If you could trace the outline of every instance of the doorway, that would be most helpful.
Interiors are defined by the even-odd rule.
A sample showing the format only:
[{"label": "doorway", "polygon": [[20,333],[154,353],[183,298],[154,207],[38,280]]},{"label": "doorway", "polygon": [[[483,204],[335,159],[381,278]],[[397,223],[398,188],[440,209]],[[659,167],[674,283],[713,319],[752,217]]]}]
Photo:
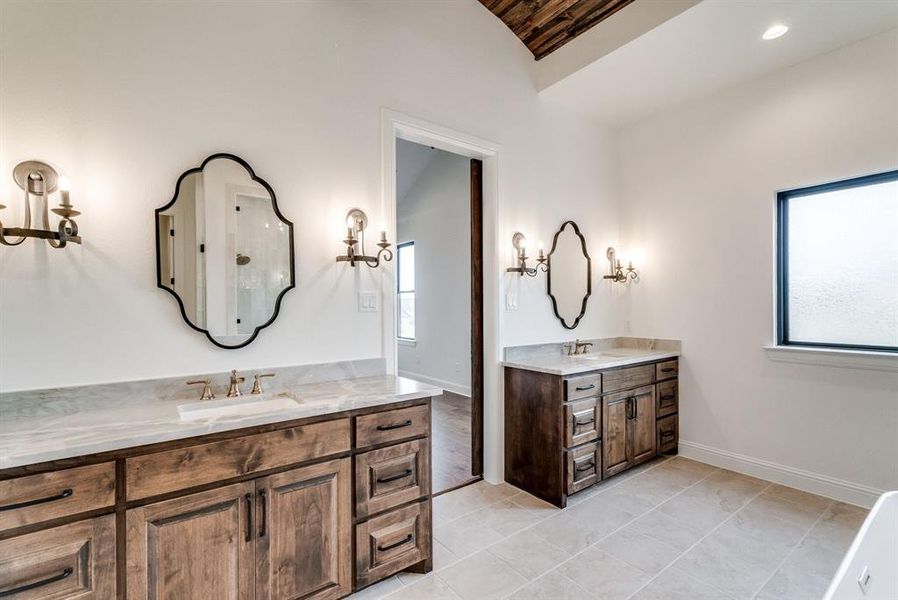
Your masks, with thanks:
[{"label": "doorway", "polygon": [[483,474],[483,290],[482,161],[403,139],[396,139],[396,209],[397,253],[395,287],[397,366],[399,375],[427,382],[445,390],[443,395],[432,400],[432,462],[433,494],[439,494],[481,479]]}]

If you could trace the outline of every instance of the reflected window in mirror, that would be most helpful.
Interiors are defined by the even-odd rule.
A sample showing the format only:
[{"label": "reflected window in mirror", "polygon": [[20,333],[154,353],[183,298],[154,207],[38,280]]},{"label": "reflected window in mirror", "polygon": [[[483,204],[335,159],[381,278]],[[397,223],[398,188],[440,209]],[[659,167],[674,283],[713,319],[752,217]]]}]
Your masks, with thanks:
[{"label": "reflected window in mirror", "polygon": [[591,260],[587,251],[585,238],[574,221],[566,221],[555,234],[551,251],[548,256],[547,292],[551,299],[554,313],[564,328],[575,329],[586,312],[588,300],[591,294]]},{"label": "reflected window in mirror", "polygon": [[239,348],[249,343],[276,318],[283,294],[294,286],[293,225],[279,213],[273,190],[265,181],[257,177],[246,162],[234,155],[218,154],[206,159],[201,166],[187,171],[179,179],[173,201],[156,211],[157,243],[157,284],[177,297],[183,317],[191,327],[206,334],[213,343],[222,348]]},{"label": "reflected window in mirror", "polygon": [[397,288],[398,332],[398,339],[413,341],[415,336],[415,245],[413,241],[398,244],[397,271],[398,269]]}]

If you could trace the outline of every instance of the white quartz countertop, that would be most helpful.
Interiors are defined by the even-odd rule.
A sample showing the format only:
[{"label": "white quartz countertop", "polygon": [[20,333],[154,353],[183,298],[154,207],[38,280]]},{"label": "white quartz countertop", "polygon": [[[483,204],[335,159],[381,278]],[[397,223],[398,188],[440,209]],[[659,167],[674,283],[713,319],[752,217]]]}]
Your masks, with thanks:
[{"label": "white quartz countertop", "polygon": [[581,355],[569,356],[560,353],[529,356],[503,361],[503,366],[557,375],[566,376],[666,359],[680,357],[680,352],[676,350],[642,349],[635,348],[614,348],[605,350],[600,350]]},{"label": "white quartz countertop", "polygon": [[186,400],[182,397],[162,399],[146,393],[131,397],[91,396],[84,387],[69,395],[63,390],[56,390],[47,398],[23,401],[4,400],[0,405],[0,469],[16,467],[221,432],[442,395],[442,389],[421,382],[391,375],[380,375],[299,385],[286,389],[273,389],[269,396],[284,393],[299,403],[298,408],[248,416],[182,421],[177,406],[199,399]]}]

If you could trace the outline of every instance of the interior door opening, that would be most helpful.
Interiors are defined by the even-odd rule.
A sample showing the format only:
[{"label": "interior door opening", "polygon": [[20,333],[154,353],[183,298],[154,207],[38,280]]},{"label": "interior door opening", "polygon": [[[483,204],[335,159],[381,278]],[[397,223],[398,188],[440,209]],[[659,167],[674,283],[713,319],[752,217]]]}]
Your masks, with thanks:
[{"label": "interior door opening", "polygon": [[483,379],[482,164],[479,160],[401,139],[396,140],[396,191],[397,251],[395,295],[398,371],[399,375],[427,382],[445,390],[443,396],[433,399],[432,427],[433,455],[433,494],[442,493],[478,480],[483,473]]}]

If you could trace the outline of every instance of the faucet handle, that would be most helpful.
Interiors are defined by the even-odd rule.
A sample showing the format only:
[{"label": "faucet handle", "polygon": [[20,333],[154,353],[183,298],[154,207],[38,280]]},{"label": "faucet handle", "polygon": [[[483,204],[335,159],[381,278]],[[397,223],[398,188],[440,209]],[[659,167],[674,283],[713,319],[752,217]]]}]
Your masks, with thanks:
[{"label": "faucet handle", "polygon": [[261,383],[261,378],[273,377],[277,374],[273,373],[266,373],[264,374],[258,374],[254,375],[254,381],[252,390],[250,394],[261,394],[263,391]]},{"label": "faucet handle", "polygon": [[202,384],[204,385],[201,397],[201,400],[210,400],[215,398],[214,394],[211,387],[211,379],[205,379],[203,380],[195,380],[186,382],[187,385],[193,385]]}]

